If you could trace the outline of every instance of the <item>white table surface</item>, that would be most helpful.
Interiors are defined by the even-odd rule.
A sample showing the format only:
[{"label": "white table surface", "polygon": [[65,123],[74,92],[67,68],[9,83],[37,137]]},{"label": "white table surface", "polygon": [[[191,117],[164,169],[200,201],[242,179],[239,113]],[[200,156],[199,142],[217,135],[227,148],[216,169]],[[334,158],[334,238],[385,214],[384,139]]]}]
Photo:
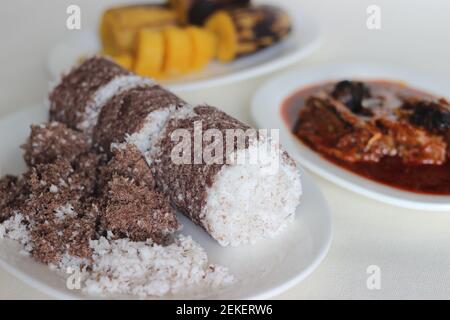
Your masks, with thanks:
[{"label": "white table surface", "polygon": [[[450,213],[437,213],[406,210],[379,203],[349,192],[318,177],[313,176],[323,192],[332,211],[334,239],[328,255],[318,269],[307,279],[278,297],[286,299],[310,299],[323,298],[330,299],[435,298],[450,298]],[[358,61],[385,62],[415,69],[424,73],[440,76],[450,76],[450,2],[443,0],[337,0],[290,1],[317,18],[322,27],[323,47],[308,59],[297,64],[300,71],[302,66],[321,64],[328,61]],[[48,88],[48,77],[45,67],[46,54],[51,46],[70,32],[65,27],[66,9],[69,4],[76,3],[82,7],[82,29],[95,25],[102,8],[118,1],[58,0],[16,0],[3,2],[0,12],[0,38],[2,43],[0,53],[0,116],[43,100]],[[256,89],[274,74],[255,79],[220,87],[183,94],[183,98],[193,103],[207,102],[220,107],[231,114],[249,123],[249,102]],[[0,299],[44,299],[50,298],[28,286],[0,269]],[[371,4],[380,5],[382,12],[382,26],[380,31],[369,31],[366,27],[366,7]],[[368,290],[366,284],[367,275],[366,270],[369,265],[378,265],[381,269],[381,290]]]}]

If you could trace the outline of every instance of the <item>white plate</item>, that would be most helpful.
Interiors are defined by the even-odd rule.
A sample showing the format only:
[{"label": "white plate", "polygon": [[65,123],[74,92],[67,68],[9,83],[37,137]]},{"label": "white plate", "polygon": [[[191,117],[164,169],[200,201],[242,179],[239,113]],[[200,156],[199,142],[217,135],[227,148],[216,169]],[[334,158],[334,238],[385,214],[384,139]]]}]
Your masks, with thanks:
[{"label": "white plate", "polygon": [[[171,90],[180,92],[222,85],[254,77],[274,71],[294,63],[306,57],[319,47],[319,30],[315,21],[295,8],[287,9],[293,20],[293,31],[289,36],[279,43],[269,48],[227,64],[223,64],[215,62],[211,63],[205,70],[184,76],[160,82]],[[49,54],[47,63],[49,71],[53,79],[58,79],[60,74],[70,69],[80,56],[94,54],[100,51],[99,39],[95,30],[74,32],[74,34],[55,46]]]},{"label": "white plate", "polygon": [[[220,291],[200,292],[193,296],[170,296],[166,298],[208,298],[213,299],[268,298],[278,294],[306,278],[319,264],[325,256],[331,241],[331,226],[330,215],[322,194],[307,174],[303,174],[303,185],[304,191],[302,202],[297,211],[295,222],[286,229],[276,239],[263,241],[253,246],[245,246],[237,248],[224,248],[219,245],[201,229],[190,222],[185,218],[181,218],[184,225],[183,233],[190,235],[205,248],[211,261],[228,267],[237,280],[234,284]],[[87,297],[77,291],[66,290],[64,277],[51,270],[46,266],[36,262],[31,258],[20,254],[17,245],[9,240],[0,240],[0,266],[4,268],[28,284],[56,298],[78,299]],[[0,120],[0,136],[4,137],[0,150],[2,169],[1,174],[9,173],[16,174],[23,171],[25,167],[19,147],[25,140],[29,132],[29,124],[44,121],[47,112],[41,107],[34,107],[8,116]]]},{"label": "white plate", "polygon": [[393,67],[359,63],[351,64],[332,64],[305,68],[289,72],[270,80],[259,89],[252,100],[252,116],[259,128],[279,128],[281,141],[289,153],[308,169],[337,184],[350,190],[379,201],[411,209],[441,211],[450,211],[450,196],[441,196],[427,195],[404,191],[381,184],[365,178],[344,169],[328,161],[306,146],[293,136],[281,116],[281,105],[286,98],[299,89],[308,85],[330,80],[337,80],[349,78],[401,80],[414,87],[421,88],[431,93],[446,97],[450,97],[450,84],[448,80],[432,78],[406,70]]}]

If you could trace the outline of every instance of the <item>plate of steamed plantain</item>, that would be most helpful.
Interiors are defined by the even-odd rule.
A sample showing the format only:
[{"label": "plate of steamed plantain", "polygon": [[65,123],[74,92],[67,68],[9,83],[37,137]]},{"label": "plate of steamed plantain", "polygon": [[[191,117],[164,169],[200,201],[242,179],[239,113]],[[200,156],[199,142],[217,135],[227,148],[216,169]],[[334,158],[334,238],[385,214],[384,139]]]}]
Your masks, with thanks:
[{"label": "plate of steamed plantain", "polygon": [[48,67],[52,77],[56,79],[66,72],[73,63],[95,54],[107,56],[131,71],[143,76],[152,78],[174,90],[185,91],[225,84],[265,74],[287,66],[300,60],[313,52],[320,44],[318,27],[314,20],[295,9],[248,0],[170,0],[166,2],[118,6],[105,9],[99,19],[98,29],[78,31],[55,46],[49,54]]}]

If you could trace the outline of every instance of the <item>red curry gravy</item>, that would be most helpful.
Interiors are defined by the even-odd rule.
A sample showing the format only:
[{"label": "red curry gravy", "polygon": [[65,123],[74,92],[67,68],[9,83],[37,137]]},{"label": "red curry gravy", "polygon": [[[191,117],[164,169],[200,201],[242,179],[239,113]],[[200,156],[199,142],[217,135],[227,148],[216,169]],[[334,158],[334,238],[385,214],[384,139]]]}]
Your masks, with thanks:
[{"label": "red curry gravy", "polygon": [[[299,115],[299,111],[305,104],[306,99],[310,96],[333,84],[330,82],[310,86],[300,89],[285,100],[282,105],[281,112],[283,119],[295,136],[303,143],[329,161],[340,167],[350,171],[371,180],[393,187],[404,190],[418,193],[438,195],[450,195],[450,163],[449,158],[443,165],[423,165],[405,164],[400,157],[385,156],[378,162],[349,162],[332,156],[319,151],[316,147],[306,140],[295,134],[294,128],[297,122]],[[400,82],[380,80],[364,81],[372,90],[383,89],[394,90],[402,96],[409,97],[429,98],[433,95],[407,86]]]}]

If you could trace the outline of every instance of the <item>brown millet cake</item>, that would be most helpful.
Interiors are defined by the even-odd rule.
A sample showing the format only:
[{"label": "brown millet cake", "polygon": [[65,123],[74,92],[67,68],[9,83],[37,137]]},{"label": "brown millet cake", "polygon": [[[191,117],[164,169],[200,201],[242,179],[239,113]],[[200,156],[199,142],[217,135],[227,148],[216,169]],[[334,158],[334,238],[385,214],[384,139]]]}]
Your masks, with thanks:
[{"label": "brown millet cake", "polygon": [[32,166],[39,164],[50,163],[58,158],[62,158],[73,161],[82,154],[89,151],[89,142],[85,135],[77,131],[71,129],[64,124],[59,122],[51,122],[38,125],[31,125],[31,133],[27,142],[21,146],[24,151],[24,159],[28,166]]},{"label": "brown millet cake", "polygon": [[[283,151],[278,143],[267,136],[254,131],[254,136],[249,135],[241,145],[234,138],[232,148],[226,148],[226,142],[222,141],[222,157],[208,163],[203,160],[196,165],[194,157],[195,151],[195,124],[201,124],[202,137],[210,128],[221,134],[220,139],[225,139],[228,129],[244,132],[251,128],[214,107],[208,106],[198,106],[181,115],[175,115],[168,121],[155,146],[152,168],[158,186],[167,194],[171,201],[178,209],[203,228],[222,245],[236,246],[249,243],[254,243],[262,238],[272,237],[279,233],[293,218],[300,199],[301,189],[300,177],[294,161]],[[190,133],[191,141],[189,153],[192,157],[190,163],[180,164],[173,161],[172,154],[179,142],[172,137],[173,131],[183,129]],[[202,149],[206,150],[210,142],[202,138]],[[238,164],[238,158],[246,156],[246,160]],[[258,160],[250,162],[251,154]],[[272,146],[272,152],[268,152],[268,145]],[[233,157],[235,162],[228,161]]]},{"label": "brown millet cake", "polygon": [[[35,259],[60,268],[81,267],[86,291],[91,293],[132,294],[142,296],[159,296],[177,292],[193,286],[222,286],[233,281],[227,269],[210,263],[205,251],[188,236],[177,233],[181,226],[176,216],[174,207],[202,227],[223,246],[253,244],[261,239],[274,237],[292,221],[302,193],[299,171],[294,162],[273,137],[261,132],[245,140],[243,146],[234,142],[230,151],[223,143],[221,161],[209,163],[201,156],[200,162],[193,161],[197,155],[195,144],[196,124],[200,123],[201,149],[209,150],[212,141],[205,138],[210,129],[224,138],[229,130],[246,132],[252,128],[214,107],[206,106],[193,107],[169,91],[147,79],[136,76],[105,58],[91,57],[72,69],[50,93],[50,123],[32,127],[31,134],[23,148],[28,170],[21,178],[7,176],[0,180],[0,236],[18,240]],[[185,151],[192,157],[188,163],[173,162],[173,151],[180,141],[173,138],[173,133],[180,129],[189,134],[189,147]],[[229,158],[258,154],[257,162],[229,162]]]},{"label": "brown millet cake", "polygon": [[22,201],[12,208],[12,213],[20,213],[27,226],[30,236],[31,255],[45,263],[57,264],[65,253],[82,258],[89,258],[91,253],[89,247],[89,240],[93,239],[95,228],[97,211],[91,207],[92,178],[78,171],[66,160],[59,159],[51,163],[36,165],[23,175]]},{"label": "brown millet cake", "polygon": [[98,57],[93,57],[75,68],[65,76],[63,77],[61,82],[53,89],[49,96],[50,102],[50,120],[59,121],[76,128],[83,120],[87,106],[93,98],[94,94],[103,86],[107,85],[114,78],[120,76],[128,75],[129,72],[109,60]]},{"label": "brown millet cake", "polygon": [[[22,190],[25,199],[9,212],[20,211],[32,224],[31,229],[33,236],[32,240],[34,244],[32,254],[44,263],[57,262],[65,248],[69,248],[69,255],[83,253],[83,258],[89,258],[88,250],[70,250],[68,233],[64,231],[65,226],[72,228],[79,225],[75,221],[83,222],[81,229],[68,229],[83,237],[83,229],[96,230],[100,235],[110,231],[118,238],[129,238],[136,241],[145,241],[149,239],[160,244],[172,233],[180,228],[179,222],[165,197],[155,189],[153,179],[149,170],[143,170],[143,166],[147,166],[142,156],[135,153],[135,158],[120,165],[122,152],[117,152],[119,159],[113,158],[106,164],[102,165],[102,157],[94,153],[82,155],[74,165],[66,159],[58,159],[52,162],[33,166],[23,177],[24,184]],[[17,178],[5,177],[1,182],[2,186],[17,185]],[[6,199],[4,207],[12,206],[9,193],[5,193]],[[91,223],[89,227],[82,221],[86,213]],[[94,238],[84,236],[85,245]],[[73,241],[83,244],[78,238]]]},{"label": "brown millet cake", "polygon": [[101,201],[100,206],[102,213],[99,220],[101,230],[111,231],[115,238],[128,238],[134,241],[145,241],[150,238],[154,243],[162,244],[167,243],[171,234],[181,228],[180,224],[175,215],[174,210],[164,195],[155,189],[155,181],[146,161],[135,145],[128,145],[124,148],[112,148],[113,156],[100,170],[97,181]]},{"label": "brown millet cake", "polygon": [[0,223],[1,223],[10,218],[13,213],[14,215],[14,208],[17,208],[23,200],[23,194],[22,190],[23,186],[23,182],[18,177],[10,175],[6,175],[0,179]]},{"label": "brown millet cake", "polygon": [[108,183],[102,205],[100,220],[101,228],[110,231],[118,238],[128,238],[134,241],[145,241],[149,239],[158,244],[164,244],[168,242],[168,237],[174,232],[180,228],[180,224],[173,212],[173,210],[163,194],[147,186],[147,184],[139,184],[135,180],[118,175],[114,175]]},{"label": "brown millet cake", "polygon": [[[125,149],[113,149],[113,157],[107,162],[105,155],[91,152],[75,156],[78,150],[54,150],[58,156],[48,158],[50,162],[32,165],[22,177],[5,176],[0,181],[1,210],[0,237],[16,240],[22,244],[24,254],[31,254],[35,259],[65,272],[66,268],[80,268],[84,284],[83,292],[99,295],[112,294],[136,295],[144,297],[172,294],[193,287],[214,287],[224,285],[234,280],[225,268],[209,263],[205,251],[189,237],[172,234],[181,228],[172,208],[162,193],[156,191],[154,181],[145,159],[137,149],[130,145]],[[43,136],[42,145],[49,145],[45,138],[54,139],[46,130],[54,130],[58,126],[53,125],[41,130],[34,130],[27,141],[37,141],[36,134]]]},{"label": "brown millet cake", "polygon": [[151,148],[152,142],[152,138],[157,136],[170,114],[187,104],[177,96],[157,85],[149,87],[143,87],[133,88],[122,92],[116,95],[106,103],[99,116],[98,122],[94,129],[93,136],[93,144],[98,147],[103,151],[108,152],[112,144],[117,145],[134,144],[144,155]]},{"label": "brown millet cake", "polygon": [[[22,147],[28,170],[21,177],[7,176],[0,179],[0,237],[16,240],[22,244],[24,253],[59,270],[65,271],[68,267],[81,269],[85,292],[96,294],[123,294],[143,297],[173,294],[194,287],[219,287],[234,281],[225,268],[210,263],[204,250],[188,236],[176,233],[181,227],[168,198],[158,190],[145,154],[150,149],[152,135],[157,136],[171,113],[187,105],[184,101],[147,79],[136,76],[114,64],[108,59],[93,57],[80,64],[64,77],[50,94],[50,122],[32,126],[30,136]],[[92,140],[95,132],[103,132],[103,148]],[[108,130],[104,128],[105,120],[113,125]]]},{"label": "brown millet cake", "polygon": [[97,180],[99,191],[100,193],[106,190],[107,185],[114,175],[119,175],[133,180],[140,185],[145,185],[151,189],[155,188],[156,184],[153,176],[145,159],[137,148],[132,145],[128,145],[123,148],[112,148],[112,157],[105,165],[100,167],[100,173]]},{"label": "brown millet cake", "polygon": [[149,86],[154,83],[149,79],[140,77],[135,75],[106,58],[98,56],[95,56],[86,60],[81,64],[74,67],[67,75],[63,76],[61,80],[51,92],[49,95],[50,113],[50,120],[64,123],[70,127],[90,133],[97,122],[98,115],[105,103],[112,97],[122,91],[141,86]]},{"label": "brown millet cake", "polygon": [[[185,165],[175,165],[171,158],[171,152],[176,144],[172,139],[172,133],[178,129],[187,129],[192,133],[195,121],[204,122],[204,132],[208,129],[219,130],[222,134],[229,130],[247,130],[251,128],[217,109],[210,107],[192,107],[172,93],[157,85],[141,85],[116,92],[97,109],[98,115],[92,130],[88,132],[94,148],[111,156],[111,149],[125,149],[132,144],[144,155],[147,162],[152,168],[156,184],[165,194],[174,206],[195,222],[200,225],[222,245],[238,245],[256,242],[260,239],[275,236],[292,220],[302,192],[299,172],[294,162],[278,143],[274,143],[275,155],[268,151],[262,153],[261,158],[268,163],[245,164],[209,164],[205,163]],[[254,154],[263,149],[258,147],[263,143],[270,144],[275,140],[260,135],[240,150],[232,150],[240,156],[250,153]],[[268,174],[267,166],[271,167],[277,163],[279,169],[273,174]],[[90,59],[85,64],[93,63]],[[207,147],[207,143],[203,143],[203,147]],[[64,109],[69,106],[59,106]]]}]

